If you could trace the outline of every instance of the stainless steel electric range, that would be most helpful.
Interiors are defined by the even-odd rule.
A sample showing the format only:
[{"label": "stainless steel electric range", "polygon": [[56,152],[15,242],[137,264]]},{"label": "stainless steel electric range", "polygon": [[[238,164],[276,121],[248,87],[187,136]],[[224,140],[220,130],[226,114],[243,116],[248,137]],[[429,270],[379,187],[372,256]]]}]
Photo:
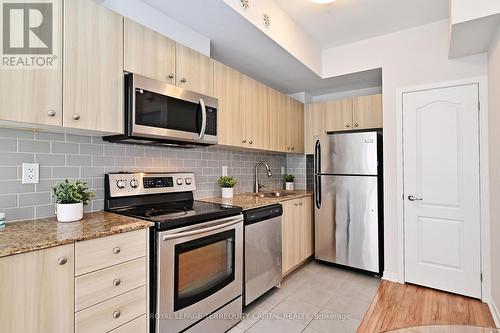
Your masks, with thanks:
[{"label": "stainless steel electric range", "polygon": [[197,201],[193,199],[193,193],[196,189],[194,173],[110,173],[105,176],[105,210],[154,222],[150,235],[150,304],[151,332],[161,333],[186,332],[225,332],[240,320],[242,309],[243,233],[243,218],[241,208]]}]

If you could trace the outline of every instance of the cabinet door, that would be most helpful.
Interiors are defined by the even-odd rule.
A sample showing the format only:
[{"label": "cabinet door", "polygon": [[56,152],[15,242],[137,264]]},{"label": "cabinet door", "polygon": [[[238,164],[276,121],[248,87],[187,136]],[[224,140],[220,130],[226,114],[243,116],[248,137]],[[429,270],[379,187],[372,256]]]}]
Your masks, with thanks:
[{"label": "cabinet door", "polygon": [[364,129],[377,128],[382,128],[383,124],[382,99],[382,94],[373,95],[356,97],[353,100],[353,124],[354,128]]},{"label": "cabinet door", "polygon": [[63,77],[64,85],[63,92],[64,126],[74,128],[114,133],[123,133],[123,18],[118,14],[91,0],[64,1],[64,66]]},{"label": "cabinet door", "polygon": [[289,119],[290,123],[288,125],[288,143],[290,147],[290,152],[297,153],[304,153],[304,104],[292,98],[289,98]]},{"label": "cabinet door", "polygon": [[188,89],[210,96],[214,96],[214,64],[212,59],[192,49],[177,43],[176,46],[176,85]]},{"label": "cabinet door", "polygon": [[300,199],[296,199],[283,202],[282,231],[282,270],[283,274],[287,274],[301,262],[301,240],[302,236],[301,221],[301,212]]},{"label": "cabinet door", "polygon": [[301,230],[302,228],[301,237],[301,252],[300,256],[302,262],[312,255],[314,251],[314,245],[313,240],[314,236],[313,225],[313,221],[312,198],[307,196],[306,198],[302,198],[300,202],[301,212],[300,216],[302,217],[301,224]]},{"label": "cabinet door", "polygon": [[241,106],[240,95],[242,74],[235,70],[225,65],[215,61],[215,72],[214,76],[215,82],[214,88],[215,96],[218,100],[218,130],[219,144],[223,145],[238,146],[244,146],[243,140],[245,135],[244,130],[244,115]]},{"label": "cabinet door", "polygon": [[175,69],[176,46],[174,41],[144,26],[126,18],[124,20],[124,69],[129,72],[138,74],[173,84],[175,84]]},{"label": "cabinet door", "polygon": [[275,90],[271,89],[270,94],[270,141],[270,150],[280,152],[287,152],[288,131],[287,112],[288,100],[287,96]]},{"label": "cabinet door", "polygon": [[337,100],[325,102],[325,115],[326,131],[333,131],[352,130],[352,99],[351,98],[347,99]]},{"label": "cabinet door", "polygon": [[269,118],[269,88],[263,84],[246,76],[243,76],[241,93],[243,105],[241,105],[245,118],[245,129],[246,147],[251,148],[269,150],[269,144],[270,129]]},{"label": "cabinet door", "polygon": [[71,333],[74,329],[74,267],[73,244],[0,258],[0,283],[2,290],[0,301],[0,332],[19,333]]},{"label": "cabinet door", "polygon": [[[55,31],[53,43],[53,53],[58,57],[57,64],[54,68],[42,68],[38,69],[26,68],[0,69],[0,120],[22,122],[49,125],[62,126],[62,47],[62,0],[53,1],[54,11],[53,23]],[[36,33],[43,34],[44,30]],[[21,34],[23,29],[18,29]],[[48,27],[53,28],[49,25],[44,26]]]},{"label": "cabinet door", "polygon": [[306,105],[305,116],[305,154],[314,154],[314,147],[315,143],[314,136],[326,134],[324,116],[324,110],[325,102],[319,102]]}]

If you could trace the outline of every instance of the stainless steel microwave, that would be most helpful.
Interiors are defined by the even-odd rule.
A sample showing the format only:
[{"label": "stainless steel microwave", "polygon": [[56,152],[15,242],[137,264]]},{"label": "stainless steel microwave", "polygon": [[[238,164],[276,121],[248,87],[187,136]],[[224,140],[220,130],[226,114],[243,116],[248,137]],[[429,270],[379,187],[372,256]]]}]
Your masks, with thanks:
[{"label": "stainless steel microwave", "polygon": [[204,95],[163,82],[139,75],[130,73],[125,75],[125,133],[121,135],[107,136],[104,140],[115,142],[155,145],[180,146],[188,146],[211,145],[218,143],[217,128],[217,114],[218,102],[216,98]]}]

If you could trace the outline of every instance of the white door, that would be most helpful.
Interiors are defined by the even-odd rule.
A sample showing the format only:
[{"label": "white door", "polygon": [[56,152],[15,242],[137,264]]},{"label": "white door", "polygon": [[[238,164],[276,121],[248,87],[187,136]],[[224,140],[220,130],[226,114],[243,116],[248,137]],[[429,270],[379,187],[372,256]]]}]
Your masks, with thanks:
[{"label": "white door", "polygon": [[478,125],[479,108],[478,84],[467,85],[407,93],[403,94],[404,183],[405,253],[405,280],[408,282],[477,298],[481,298],[480,231],[479,146]]}]

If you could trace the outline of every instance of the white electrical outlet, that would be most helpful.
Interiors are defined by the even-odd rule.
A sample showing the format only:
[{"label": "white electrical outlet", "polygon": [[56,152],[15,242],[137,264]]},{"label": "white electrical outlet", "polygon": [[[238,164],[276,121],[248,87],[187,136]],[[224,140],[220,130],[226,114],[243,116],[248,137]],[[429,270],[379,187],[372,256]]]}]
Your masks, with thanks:
[{"label": "white electrical outlet", "polygon": [[281,166],[281,173],[282,175],[285,174],[285,167],[283,166]]},{"label": "white electrical outlet", "polygon": [[227,176],[228,174],[227,175],[228,171],[228,167],[226,166],[222,166],[222,176]]},{"label": "white electrical outlet", "polygon": [[37,163],[23,163],[22,166],[22,184],[38,184],[39,182],[39,164]]}]

